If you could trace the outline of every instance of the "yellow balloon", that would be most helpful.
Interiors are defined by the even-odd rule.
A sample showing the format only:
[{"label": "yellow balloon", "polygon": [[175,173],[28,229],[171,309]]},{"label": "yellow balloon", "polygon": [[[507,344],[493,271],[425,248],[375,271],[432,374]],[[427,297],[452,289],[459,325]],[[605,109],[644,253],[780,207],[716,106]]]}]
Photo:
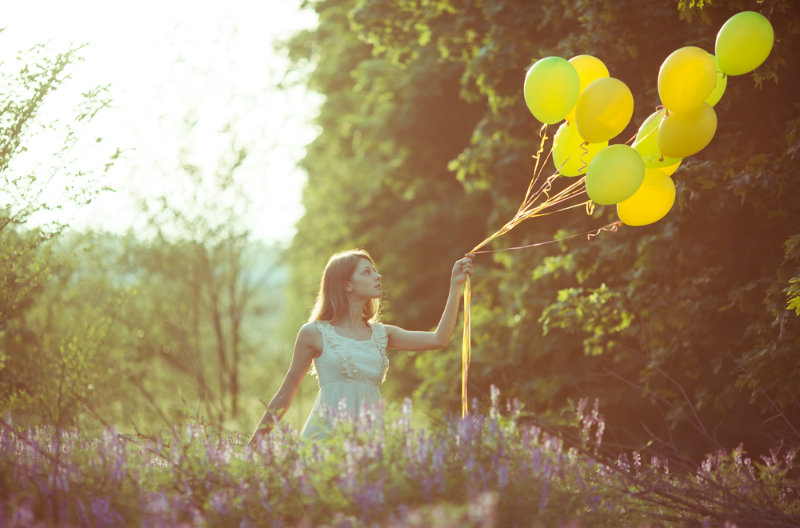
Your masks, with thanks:
[{"label": "yellow balloon", "polygon": [[727,75],[722,72],[719,67],[718,59],[714,56],[715,63],[717,70],[716,84],[714,88],[707,98],[705,102],[712,106],[712,107],[716,105],[722,97],[725,91],[727,84]]},{"label": "yellow balloon", "polygon": [[713,56],[702,49],[694,46],[686,46],[671,53],[663,62],[658,75],[658,93],[663,104],[669,111],[683,113],[693,110],[703,104],[716,85],[717,71]]},{"label": "yellow balloon", "polygon": [[666,174],[667,176],[671,176],[677,171],[680,166],[683,160],[679,160],[678,162],[672,165],[660,168],[658,169],[660,170]]},{"label": "yellow balloon", "polygon": [[628,226],[641,226],[653,223],[664,217],[670,210],[674,204],[676,193],[674,184],[669,176],[661,169],[647,169],[640,187],[631,197],[617,204],[617,213],[620,220]]},{"label": "yellow balloon", "polygon": [[675,158],[667,157],[663,155],[658,146],[658,134],[659,126],[666,113],[665,108],[654,112],[644,121],[638,130],[635,140],[632,146],[642,157],[646,168],[658,168],[673,165],[681,160]]},{"label": "yellow balloon", "polygon": [[576,107],[576,122],[580,135],[590,143],[598,143],[610,140],[621,132],[627,125],[633,115],[633,97],[631,91],[623,81],[612,77],[598,79],[589,84],[578,99]]},{"label": "yellow balloon", "polygon": [[[593,56],[583,54],[574,57],[568,60],[575,68],[578,74],[580,83],[580,93],[582,93],[591,82],[600,78],[609,77],[609,71],[603,62],[599,59]],[[575,123],[575,108],[574,106],[565,119],[571,123]]]},{"label": "yellow balloon", "polygon": [[699,109],[685,114],[669,113],[660,123],[658,137],[658,146],[661,152],[666,156],[677,158],[684,158],[697,153],[708,145],[714,136],[717,125],[716,115],[712,107],[705,102]]},{"label": "yellow balloon", "polygon": [[585,173],[588,165],[598,152],[607,146],[607,142],[589,144],[579,135],[576,125],[567,121],[561,124],[554,137],[553,146],[553,160],[556,170],[563,176],[578,176]]},{"label": "yellow balloon", "polygon": [[774,31],[768,19],[759,13],[752,11],[744,11],[733,16],[724,23],[717,35],[715,46],[715,53],[718,58],[721,71],[728,75],[742,75],[755,69],[765,61],[771,51],[774,40]]},{"label": "yellow balloon", "polygon": [[559,122],[567,115],[578,99],[580,84],[579,78],[576,70],[567,60],[560,57],[546,57],[536,62],[528,71],[526,75],[523,88],[525,101],[529,109],[535,118],[544,124],[553,124]]},{"label": "yellow balloon", "polygon": [[585,182],[587,195],[596,203],[602,205],[611,205],[627,199],[633,195],[642,183],[646,171],[640,155],[630,146],[623,144],[615,144],[607,147],[597,154],[588,167]]}]

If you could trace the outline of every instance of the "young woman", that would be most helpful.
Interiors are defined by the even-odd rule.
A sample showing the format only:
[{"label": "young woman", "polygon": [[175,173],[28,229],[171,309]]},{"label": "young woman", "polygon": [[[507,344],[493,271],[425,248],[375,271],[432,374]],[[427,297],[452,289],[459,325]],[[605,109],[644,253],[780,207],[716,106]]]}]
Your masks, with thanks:
[{"label": "young woman", "polygon": [[381,276],[377,271],[373,260],[367,252],[362,250],[351,250],[331,256],[324,270],[317,299],[308,322],[301,327],[297,337],[290,367],[279,389],[269,404],[250,442],[269,431],[277,420],[281,419],[291,405],[297,390],[312,363],[318,376],[320,389],[311,412],[300,435],[307,438],[324,436],[328,426],[324,409],[340,410],[343,406],[355,419],[364,406],[380,404],[381,398],[379,389],[388,368],[387,348],[415,351],[443,348],[450,340],[457,320],[460,288],[472,271],[472,255],[456,261],[452,270],[449,293],[443,313],[435,332],[411,331],[378,322]]}]

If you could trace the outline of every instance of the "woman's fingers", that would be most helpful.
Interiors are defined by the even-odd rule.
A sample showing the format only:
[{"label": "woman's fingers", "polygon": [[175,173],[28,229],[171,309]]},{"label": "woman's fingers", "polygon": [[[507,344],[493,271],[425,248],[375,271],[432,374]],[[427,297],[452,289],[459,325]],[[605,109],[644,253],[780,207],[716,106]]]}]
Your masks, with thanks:
[{"label": "woman's fingers", "polygon": [[453,270],[454,278],[456,273],[462,273],[466,275],[471,275],[472,271],[472,259],[474,255],[469,253],[463,258],[458,260],[455,264]]}]

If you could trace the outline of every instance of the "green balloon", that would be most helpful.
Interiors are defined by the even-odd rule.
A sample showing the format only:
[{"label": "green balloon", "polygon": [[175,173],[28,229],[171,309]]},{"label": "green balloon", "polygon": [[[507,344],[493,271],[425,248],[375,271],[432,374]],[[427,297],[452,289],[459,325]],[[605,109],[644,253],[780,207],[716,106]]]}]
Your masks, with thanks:
[{"label": "green balloon", "polygon": [[774,40],[774,31],[768,19],[759,13],[752,11],[744,11],[733,16],[724,23],[717,35],[715,49],[720,71],[728,75],[742,75],[755,69],[765,61],[771,51]]},{"label": "green balloon", "polygon": [[544,124],[554,124],[565,118],[576,104],[580,91],[580,81],[576,68],[568,61],[560,57],[546,57],[536,62],[527,72],[524,83],[524,98],[529,109],[535,118]]},{"label": "green balloon", "polygon": [[573,177],[583,175],[594,156],[609,144],[607,142],[587,144],[580,135],[574,123],[565,122],[560,125],[553,139],[552,156],[556,170],[563,176]]},{"label": "green balloon", "polygon": [[615,144],[607,147],[598,153],[588,166],[585,182],[587,195],[596,203],[602,205],[612,205],[623,201],[631,197],[639,188],[644,180],[645,172],[645,165],[639,153],[630,146],[623,144]]},{"label": "green balloon", "polygon": [[673,165],[681,160],[678,158],[665,157],[660,151],[658,147],[658,140],[659,126],[666,113],[665,108],[654,112],[644,121],[638,130],[635,141],[632,146],[641,156],[646,168],[660,168]]},{"label": "green balloon", "polygon": [[720,101],[726,89],[727,83],[727,75],[720,70],[718,58],[714,57],[717,71],[716,85],[705,101],[707,103],[713,107]]}]

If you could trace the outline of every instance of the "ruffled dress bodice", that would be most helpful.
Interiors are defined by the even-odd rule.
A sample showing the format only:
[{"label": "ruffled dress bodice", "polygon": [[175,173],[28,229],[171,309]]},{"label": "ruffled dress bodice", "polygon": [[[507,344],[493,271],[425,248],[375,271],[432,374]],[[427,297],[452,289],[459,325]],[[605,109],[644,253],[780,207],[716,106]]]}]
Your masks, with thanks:
[{"label": "ruffled dress bodice", "polygon": [[365,406],[377,406],[381,403],[380,384],[384,381],[389,364],[386,352],[388,336],[382,323],[370,323],[372,333],[369,339],[359,340],[346,337],[339,334],[329,321],[316,321],[322,336],[323,350],[319,357],[314,359],[314,368],[318,378],[320,390],[307,420],[301,432],[301,437],[323,437],[328,428],[328,416],[332,413],[347,412],[356,419]]}]

